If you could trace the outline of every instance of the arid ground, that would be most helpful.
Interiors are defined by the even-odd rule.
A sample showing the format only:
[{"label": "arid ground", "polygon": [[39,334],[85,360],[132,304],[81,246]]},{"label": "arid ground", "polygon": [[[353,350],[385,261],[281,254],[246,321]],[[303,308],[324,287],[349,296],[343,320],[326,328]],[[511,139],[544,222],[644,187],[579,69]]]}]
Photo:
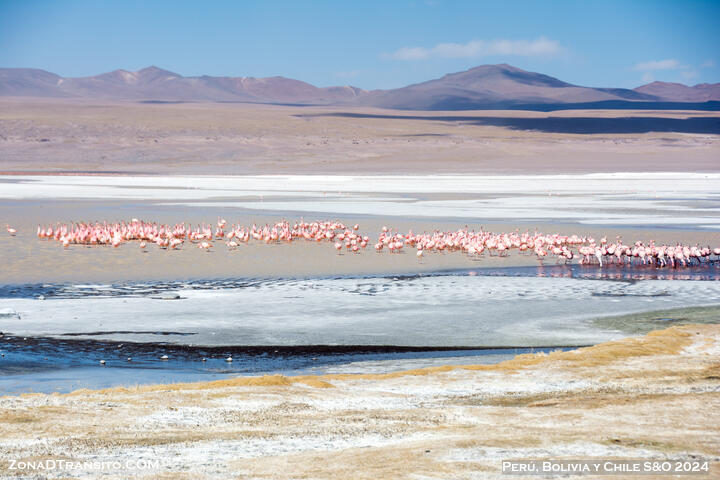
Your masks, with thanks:
[{"label": "arid ground", "polygon": [[231,174],[309,173],[314,174],[367,173],[373,174],[462,173],[508,174],[642,171],[676,171],[715,172],[720,170],[720,116],[717,112],[675,111],[578,110],[545,113],[522,111],[417,112],[359,108],[273,106],[236,103],[188,103],[172,104],[35,99],[7,97],[0,99],[0,172],[89,172],[175,174]]}]

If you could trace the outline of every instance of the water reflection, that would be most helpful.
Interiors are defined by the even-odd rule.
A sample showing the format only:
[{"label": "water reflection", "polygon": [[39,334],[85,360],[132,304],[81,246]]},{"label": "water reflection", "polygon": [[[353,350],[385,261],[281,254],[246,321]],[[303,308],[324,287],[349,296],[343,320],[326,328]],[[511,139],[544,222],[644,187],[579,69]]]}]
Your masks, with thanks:
[{"label": "water reflection", "polygon": [[596,265],[539,265],[535,267],[519,267],[484,269],[476,269],[468,272],[473,275],[524,277],[566,278],[596,280],[638,281],[647,280],[715,281],[720,280],[720,263],[707,263],[680,270],[676,270],[669,268],[659,268],[652,265],[627,265],[611,264],[600,267]]}]

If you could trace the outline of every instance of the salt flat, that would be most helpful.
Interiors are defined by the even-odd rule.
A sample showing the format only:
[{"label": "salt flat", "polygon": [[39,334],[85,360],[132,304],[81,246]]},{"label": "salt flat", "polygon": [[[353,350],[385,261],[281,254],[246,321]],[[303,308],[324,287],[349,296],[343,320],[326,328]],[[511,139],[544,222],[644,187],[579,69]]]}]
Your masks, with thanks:
[{"label": "salt flat", "polygon": [[567,222],[602,225],[691,226],[695,228],[720,228],[720,173],[660,172],[626,172],[622,173],[567,175],[520,175],[498,176],[476,175],[372,175],[289,175],[200,177],[166,176],[4,176],[0,199],[11,200],[78,199],[111,200],[146,200],[181,207],[232,208],[244,211],[293,213],[306,212],[328,215],[376,215],[403,217],[427,217],[469,219],[475,221]]}]

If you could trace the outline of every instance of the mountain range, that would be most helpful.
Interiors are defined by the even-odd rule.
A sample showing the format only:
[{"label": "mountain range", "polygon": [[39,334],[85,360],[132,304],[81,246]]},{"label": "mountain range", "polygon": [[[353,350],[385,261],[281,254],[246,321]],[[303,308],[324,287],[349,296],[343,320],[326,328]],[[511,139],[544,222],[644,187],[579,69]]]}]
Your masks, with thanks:
[{"label": "mountain range", "polygon": [[0,96],[18,96],[122,100],[152,102],[238,102],[310,105],[352,105],[413,110],[458,110],[500,108],[554,109],[561,108],[684,108],[720,109],[720,83],[689,86],[677,83],[655,82],[633,89],[585,87],[571,84],[543,74],[526,71],[506,64],[484,65],[424,82],[395,89],[370,91],[351,86],[317,87],[305,82],[279,76],[266,78],[197,76],[187,77],[153,66],[135,72],[120,70],[89,77],[67,78],[39,69],[15,68],[0,68]]}]

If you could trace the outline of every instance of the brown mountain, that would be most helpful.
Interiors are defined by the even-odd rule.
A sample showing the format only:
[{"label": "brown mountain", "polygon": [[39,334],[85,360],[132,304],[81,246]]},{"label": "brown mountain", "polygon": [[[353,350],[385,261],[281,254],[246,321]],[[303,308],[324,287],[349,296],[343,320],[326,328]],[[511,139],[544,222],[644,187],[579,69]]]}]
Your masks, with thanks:
[{"label": "brown mountain", "polygon": [[710,84],[706,83],[690,86],[678,83],[661,82],[657,81],[633,89],[638,92],[663,98],[664,100],[682,102],[693,102],[720,101],[720,83]]},{"label": "brown mountain", "polygon": [[298,103],[302,104],[317,103],[325,104],[351,101],[366,92],[354,87],[339,87],[319,88],[305,82],[281,77],[258,78],[248,77],[215,77],[209,76],[187,77],[153,66],[135,72],[118,70],[95,76],[75,78],[63,78],[43,70],[31,69],[0,69],[0,95],[55,97],[69,97],[161,101],[233,101],[267,103]]},{"label": "brown mountain", "polygon": [[655,101],[657,97],[625,89],[604,89],[576,86],[546,75],[527,71],[505,64],[479,66],[466,71],[446,75],[441,78],[397,89],[370,93],[362,101],[366,104],[377,106],[403,109],[448,110],[496,106],[500,108],[522,104],[547,104],[599,102],[612,100],[633,101]]},{"label": "brown mountain", "polygon": [[278,76],[265,78],[200,76],[188,77],[152,66],[135,72],[118,70],[91,77],[65,78],[39,69],[0,69],[0,96],[26,96],[92,98],[140,101],[216,101],[270,103],[340,105],[358,105],[415,110],[450,110],[506,108],[552,109],[579,108],[672,108],[666,102],[705,102],[709,100],[720,100],[720,84],[689,86],[657,82],[633,90],[617,88],[593,88],[574,85],[540,73],[530,72],[505,64],[479,66],[466,71],[449,74],[437,79],[396,89],[368,91],[348,86],[319,88],[305,82]]},{"label": "brown mountain", "polygon": [[44,97],[51,96],[56,97],[65,96],[62,91],[58,89],[59,82],[63,79],[60,76],[43,70],[37,69],[18,68],[14,69],[0,68],[0,96],[35,96]]}]

